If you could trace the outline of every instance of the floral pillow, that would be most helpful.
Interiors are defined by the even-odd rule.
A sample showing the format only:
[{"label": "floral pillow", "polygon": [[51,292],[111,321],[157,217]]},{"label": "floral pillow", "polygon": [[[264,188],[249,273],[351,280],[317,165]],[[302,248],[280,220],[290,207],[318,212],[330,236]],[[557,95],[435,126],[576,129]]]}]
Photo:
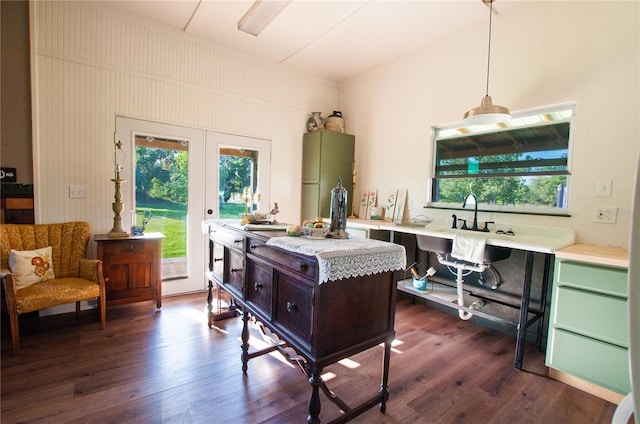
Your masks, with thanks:
[{"label": "floral pillow", "polygon": [[55,278],[52,260],[52,249],[50,245],[48,247],[27,251],[19,251],[11,249],[9,257],[9,267],[13,275],[17,289],[23,288],[35,283],[49,280]]}]

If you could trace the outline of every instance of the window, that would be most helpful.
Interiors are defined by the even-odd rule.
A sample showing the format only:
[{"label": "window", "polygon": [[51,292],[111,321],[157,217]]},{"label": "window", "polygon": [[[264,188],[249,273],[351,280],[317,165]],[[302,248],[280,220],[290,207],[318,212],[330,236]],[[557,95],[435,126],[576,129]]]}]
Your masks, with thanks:
[{"label": "window", "polygon": [[173,140],[150,136],[136,135],[135,140],[136,169],[135,186],[135,213],[132,217],[132,224],[143,225],[147,220],[146,232],[159,232],[166,236],[163,245],[162,280],[187,277],[187,217],[188,195],[189,144],[188,140]]},{"label": "window", "polygon": [[459,208],[467,194],[473,193],[478,197],[478,209],[528,213],[557,214],[567,214],[567,204],[570,169],[571,144],[575,111],[575,105],[571,104],[526,111],[514,114],[510,121],[498,124],[465,126],[453,125],[433,128],[434,150],[434,164],[429,207]]},{"label": "window", "polygon": [[238,219],[245,211],[245,207],[251,209],[247,212],[253,212],[257,207],[261,195],[257,192],[258,162],[259,151],[241,148],[220,147],[219,156],[219,183],[220,185],[219,218],[234,218]]}]

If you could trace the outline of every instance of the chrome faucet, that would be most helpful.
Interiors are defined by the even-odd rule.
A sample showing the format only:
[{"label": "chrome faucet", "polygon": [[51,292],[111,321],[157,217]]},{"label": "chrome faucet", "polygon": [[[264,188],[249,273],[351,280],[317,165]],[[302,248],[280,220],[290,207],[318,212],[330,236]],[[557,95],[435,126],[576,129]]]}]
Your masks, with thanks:
[{"label": "chrome faucet", "polygon": [[[467,203],[474,206],[474,217],[471,230],[476,231],[478,231],[477,212],[478,211],[477,198],[475,194],[471,193],[470,194],[466,196],[463,203],[462,208],[466,207]],[[465,225],[466,227],[466,222]]]}]

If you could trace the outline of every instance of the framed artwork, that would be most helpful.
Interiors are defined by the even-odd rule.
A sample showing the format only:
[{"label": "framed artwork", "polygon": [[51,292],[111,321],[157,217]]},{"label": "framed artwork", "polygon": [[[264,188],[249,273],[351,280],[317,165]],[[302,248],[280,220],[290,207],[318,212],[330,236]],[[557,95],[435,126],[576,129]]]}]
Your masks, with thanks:
[{"label": "framed artwork", "polygon": [[369,191],[368,189],[362,191],[360,202],[359,214],[359,218],[364,219],[366,218],[367,214]]},{"label": "framed artwork", "polygon": [[389,191],[387,198],[387,203],[385,209],[384,217],[384,221],[393,221],[396,204],[397,196],[397,189],[393,189]]},{"label": "framed artwork", "polygon": [[372,208],[376,206],[377,204],[377,189],[373,189],[375,190],[370,190],[368,195],[367,210],[366,219],[371,219],[371,216]]},{"label": "framed artwork", "polygon": [[399,189],[397,193],[396,207],[394,214],[394,221],[402,221],[404,216],[404,212],[407,196],[407,189]]}]

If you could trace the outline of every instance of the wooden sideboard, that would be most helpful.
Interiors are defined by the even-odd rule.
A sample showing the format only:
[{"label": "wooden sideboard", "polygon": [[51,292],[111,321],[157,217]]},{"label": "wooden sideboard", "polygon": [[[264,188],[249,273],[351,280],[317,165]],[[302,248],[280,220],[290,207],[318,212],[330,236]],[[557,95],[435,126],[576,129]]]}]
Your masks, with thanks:
[{"label": "wooden sideboard", "polygon": [[[271,237],[284,235],[283,231],[245,231],[236,226],[209,226],[209,280],[228,292],[241,310],[244,323],[242,334],[242,369],[246,374],[249,359],[277,349],[291,360],[296,361],[308,378],[312,387],[307,422],[318,423],[321,406],[320,390],[345,413],[334,422],[345,422],[378,404],[384,413],[389,394],[387,387],[391,344],[395,336],[394,325],[397,280],[391,271],[324,282],[319,281],[319,263],[315,256],[302,255],[266,244]],[[350,407],[329,391],[321,377],[324,367],[375,346],[384,343],[382,382],[375,395],[358,406]],[[249,352],[249,324],[250,316],[277,336],[271,347],[255,352]],[[297,354],[292,357],[288,348],[292,348]]]},{"label": "wooden sideboard", "polygon": [[103,272],[106,283],[106,298],[108,306],[151,300],[155,300],[157,309],[161,308],[162,285],[161,280],[162,243],[164,235],[160,233],[148,233],[140,236],[130,236],[123,238],[110,238],[105,234],[94,235],[94,239],[97,243],[97,258],[103,262]]}]

